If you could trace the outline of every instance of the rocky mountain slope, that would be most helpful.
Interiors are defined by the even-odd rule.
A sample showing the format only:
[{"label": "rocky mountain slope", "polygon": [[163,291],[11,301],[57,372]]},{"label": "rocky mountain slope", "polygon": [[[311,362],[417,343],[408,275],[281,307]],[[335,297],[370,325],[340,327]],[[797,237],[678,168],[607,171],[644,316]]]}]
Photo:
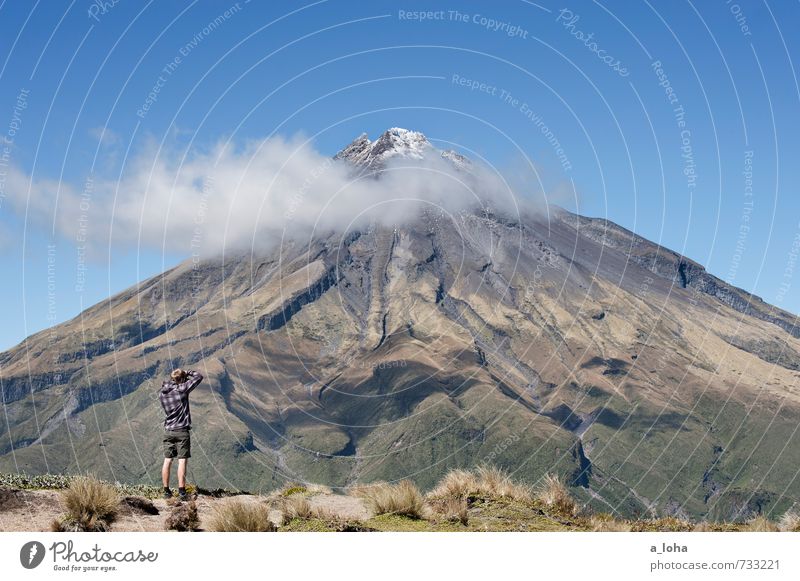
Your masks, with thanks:
[{"label": "rocky mountain slope", "polygon": [[[157,482],[159,478],[161,413],[155,391],[173,366],[195,367],[208,377],[191,399],[195,427],[190,478],[207,486],[264,491],[293,479],[340,487],[359,482],[411,478],[425,489],[450,469],[486,463],[506,467],[516,478],[534,482],[552,470],[567,476],[579,498],[624,515],[656,513],[731,519],[757,512],[781,512],[800,499],[800,385],[800,340],[795,317],[715,278],[700,265],[605,220],[582,217],[557,208],[520,218],[481,208],[448,215],[425,208],[415,220],[395,227],[374,226],[285,244],[272,253],[183,263],[86,310],[73,320],[40,333],[0,355],[3,413],[0,417],[0,472],[92,472],[111,481]],[[392,128],[374,142],[361,136],[336,156],[377,175],[388,158],[439,155],[468,172],[469,162],[454,152],[437,152],[421,134]]]}]

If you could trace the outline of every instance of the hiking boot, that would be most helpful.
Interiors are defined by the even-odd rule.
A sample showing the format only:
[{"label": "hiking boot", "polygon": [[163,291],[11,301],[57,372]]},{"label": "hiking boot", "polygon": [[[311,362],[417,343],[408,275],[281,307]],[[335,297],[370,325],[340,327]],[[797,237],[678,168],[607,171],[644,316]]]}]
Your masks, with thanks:
[{"label": "hiking boot", "polygon": [[173,495],[171,490],[164,490],[163,493],[162,497],[164,500],[168,500],[172,498]]},{"label": "hiking boot", "polygon": [[182,502],[187,502],[195,499],[196,495],[183,491],[184,492],[179,492],[179,500]]}]

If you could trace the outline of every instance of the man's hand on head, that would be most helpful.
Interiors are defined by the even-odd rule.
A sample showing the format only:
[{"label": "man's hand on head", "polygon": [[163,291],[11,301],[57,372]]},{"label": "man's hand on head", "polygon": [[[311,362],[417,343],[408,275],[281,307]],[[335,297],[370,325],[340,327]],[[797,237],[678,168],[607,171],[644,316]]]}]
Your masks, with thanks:
[{"label": "man's hand on head", "polygon": [[203,375],[198,372],[193,370],[186,371],[187,376],[186,380],[179,386],[179,390],[185,393],[191,392],[204,378]]}]

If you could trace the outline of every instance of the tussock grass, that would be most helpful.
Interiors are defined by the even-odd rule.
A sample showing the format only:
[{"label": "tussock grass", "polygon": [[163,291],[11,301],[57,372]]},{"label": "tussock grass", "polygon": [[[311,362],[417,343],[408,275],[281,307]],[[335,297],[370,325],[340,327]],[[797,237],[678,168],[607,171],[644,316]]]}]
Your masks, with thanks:
[{"label": "tussock grass", "polygon": [[791,509],[783,515],[778,523],[779,530],[783,532],[800,532],[800,514]]},{"label": "tussock grass", "polygon": [[315,518],[317,514],[306,497],[302,496],[292,495],[285,498],[280,504],[284,522],[290,521],[294,519],[306,519]]},{"label": "tussock grass", "polygon": [[357,487],[352,490],[353,494],[363,499],[375,515],[392,514],[417,519],[423,519],[430,513],[422,494],[414,484],[406,479],[395,484],[391,484],[383,482]]},{"label": "tussock grass", "polygon": [[694,527],[691,522],[672,516],[666,516],[664,517],[632,521],[631,528],[634,532],[687,532],[692,531]]},{"label": "tussock grass", "polygon": [[195,501],[189,501],[191,502],[175,504],[165,522],[165,529],[183,532],[198,531],[200,523],[198,513]]},{"label": "tussock grass", "polygon": [[777,525],[762,515],[759,515],[746,522],[743,531],[752,532],[775,532],[779,530]]},{"label": "tussock grass", "polygon": [[713,529],[709,522],[704,520],[695,524],[691,531],[695,532],[713,532]]},{"label": "tussock grass", "polygon": [[[282,499],[278,503],[281,513],[281,527],[287,526],[292,523],[295,530],[318,530],[351,531],[363,530],[363,522],[351,519],[331,510],[313,506],[305,496],[293,495]],[[298,523],[303,520],[306,524]]]},{"label": "tussock grass", "polygon": [[607,514],[601,514],[597,515],[592,515],[589,519],[589,526],[592,531],[599,532],[630,532],[632,529],[630,524],[624,521],[618,520]]},{"label": "tussock grass", "polygon": [[508,474],[498,467],[478,467],[475,471],[458,470],[449,471],[427,495],[431,500],[452,498],[469,500],[475,498],[503,498],[521,501],[528,501],[532,499],[530,487],[514,482]]},{"label": "tussock grass", "polygon": [[66,513],[62,519],[54,522],[51,528],[55,531],[84,532],[100,532],[107,531],[118,515],[121,498],[113,487],[90,476],[80,476],[72,479],[67,487],[61,494]]},{"label": "tussock grass", "polygon": [[278,504],[283,516],[284,523],[296,519],[317,519],[325,521],[336,521],[343,520],[341,516],[333,511],[313,506],[305,496],[295,495],[285,498]]},{"label": "tussock grass", "polygon": [[447,473],[427,495],[431,498],[467,498],[477,493],[478,489],[478,482],[474,473],[466,470],[456,469]]},{"label": "tussock grass", "polygon": [[537,497],[543,504],[561,515],[568,516],[575,516],[578,512],[578,507],[568,490],[566,486],[559,476],[552,474],[547,474],[543,479],[542,483],[537,491]]},{"label": "tussock grass", "polygon": [[217,532],[272,532],[277,529],[270,519],[268,506],[260,502],[247,502],[238,498],[232,498],[224,501],[215,507],[209,526],[210,530]]},{"label": "tussock grass", "polygon": [[465,526],[469,524],[468,507],[467,498],[447,497],[433,508],[435,516],[438,520],[449,522],[459,522]]},{"label": "tussock grass", "polygon": [[524,485],[514,482],[508,474],[500,468],[492,467],[479,467],[476,472],[478,487],[478,492],[494,498],[507,498],[520,501],[528,501],[532,497],[530,488]]}]

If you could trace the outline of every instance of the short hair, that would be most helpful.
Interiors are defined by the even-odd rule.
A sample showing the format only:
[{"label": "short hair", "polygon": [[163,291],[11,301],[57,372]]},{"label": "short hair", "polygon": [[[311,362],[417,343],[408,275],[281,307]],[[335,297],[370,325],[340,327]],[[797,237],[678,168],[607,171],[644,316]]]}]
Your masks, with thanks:
[{"label": "short hair", "polygon": [[177,368],[171,372],[170,376],[174,383],[175,382],[180,382],[186,376],[186,372],[183,370],[179,368]]}]

